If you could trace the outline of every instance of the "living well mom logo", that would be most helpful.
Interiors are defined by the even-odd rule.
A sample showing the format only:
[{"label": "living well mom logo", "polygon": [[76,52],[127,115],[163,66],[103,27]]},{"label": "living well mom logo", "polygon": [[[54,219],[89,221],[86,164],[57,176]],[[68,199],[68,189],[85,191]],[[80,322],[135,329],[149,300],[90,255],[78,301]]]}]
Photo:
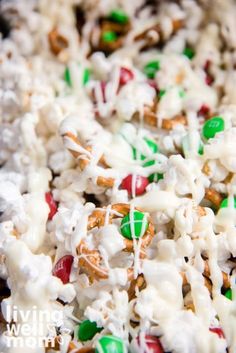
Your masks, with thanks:
[{"label": "living well mom logo", "polygon": [[55,325],[60,326],[63,322],[63,312],[58,310],[51,311],[38,309],[36,306],[24,310],[20,309],[16,306],[6,306],[5,317],[7,324],[6,330],[4,333],[5,342],[7,347],[11,347],[22,348],[27,347],[31,348],[42,347],[55,347],[57,343],[63,344],[63,336],[56,333]]}]

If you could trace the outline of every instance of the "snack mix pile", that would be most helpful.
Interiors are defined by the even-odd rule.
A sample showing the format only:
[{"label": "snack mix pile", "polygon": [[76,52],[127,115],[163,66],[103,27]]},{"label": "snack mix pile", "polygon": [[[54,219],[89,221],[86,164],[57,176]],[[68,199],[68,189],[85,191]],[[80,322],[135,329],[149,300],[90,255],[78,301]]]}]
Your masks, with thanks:
[{"label": "snack mix pile", "polygon": [[[232,0],[164,0],[2,0],[0,20],[0,248],[1,325],[0,353],[236,353],[236,201],[236,14],[236,2]],[[15,314],[30,311],[62,314],[63,319],[56,319],[55,314],[43,319],[42,331],[36,334],[42,344],[32,347],[8,346],[10,325],[25,323],[33,326],[33,316]],[[50,337],[49,327],[54,329],[54,343],[46,344],[45,338]],[[11,336],[11,342],[17,342],[27,333],[20,332]]]}]

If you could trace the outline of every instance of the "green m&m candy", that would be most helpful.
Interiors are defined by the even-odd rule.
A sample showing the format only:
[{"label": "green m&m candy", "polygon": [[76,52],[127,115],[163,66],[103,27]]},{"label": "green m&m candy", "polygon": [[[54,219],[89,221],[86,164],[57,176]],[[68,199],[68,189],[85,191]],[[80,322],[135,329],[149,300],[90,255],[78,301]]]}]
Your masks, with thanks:
[{"label": "green m&m candy", "polygon": [[96,322],[92,322],[89,320],[84,320],[82,323],[76,326],[74,332],[76,340],[77,339],[82,342],[90,340],[94,337],[96,333],[101,332],[103,328],[97,326]]},{"label": "green m&m candy", "polygon": [[198,153],[199,155],[203,155],[204,153],[204,147],[203,143],[200,143],[199,150],[198,148]]},{"label": "green m&m candy", "polygon": [[160,68],[160,62],[157,60],[153,60],[155,61],[151,61],[144,66],[144,72],[149,79],[154,79],[156,71],[158,71]]},{"label": "green m&m candy", "polygon": [[110,14],[108,18],[112,21],[120,24],[124,24],[128,23],[129,19],[128,15],[121,9],[116,9],[114,10],[110,13]]},{"label": "green m&m candy", "polygon": [[159,94],[158,94],[161,99],[166,93],[166,90],[165,89],[161,89],[159,92]]},{"label": "green m&m candy", "polygon": [[149,148],[152,152],[153,153],[157,153],[158,151],[158,146],[155,142],[155,141],[145,138],[144,139],[146,142]]},{"label": "green m&m candy", "polygon": [[147,167],[151,166],[155,164],[155,160],[150,160],[146,162],[143,164],[143,167]]},{"label": "green m&m candy", "polygon": [[120,227],[121,234],[126,238],[132,240],[133,238],[137,239],[143,236],[145,233],[148,227],[148,223],[147,216],[143,213],[139,211],[136,210],[132,212],[132,211],[123,218]]},{"label": "green m&m candy", "polygon": [[180,90],[179,91],[179,96],[180,98],[184,98],[186,94],[186,92],[182,89]]},{"label": "green m&m candy", "polygon": [[228,289],[225,294],[225,297],[230,300],[232,300],[232,289]]},{"label": "green m&m candy", "polygon": [[[64,79],[68,86],[72,87],[72,84],[70,71],[68,67],[67,66],[64,72]],[[83,74],[83,85],[87,85],[85,84],[89,81],[90,77],[90,70],[87,68],[85,68]]]},{"label": "green m&m candy", "polygon": [[214,138],[215,134],[224,130],[225,124],[223,118],[219,116],[216,117],[214,117],[209,120],[205,122],[202,132],[204,137],[207,139]]},{"label": "green m&m candy", "polygon": [[67,66],[64,72],[64,79],[68,85],[68,86],[72,86],[70,74],[69,68]]},{"label": "green m&m candy", "polygon": [[189,47],[186,47],[183,51],[183,55],[187,57],[189,58],[187,59],[191,59],[190,60],[194,57],[195,53],[193,49]]},{"label": "green m&m candy", "polygon": [[[147,138],[144,138],[144,140],[146,143],[151,153],[157,153],[158,151],[158,145],[155,143],[156,142]],[[147,157],[146,156],[142,154],[139,154],[136,148],[133,148],[133,153],[134,159],[138,159],[143,160]]]},{"label": "green m&m candy", "polygon": [[83,78],[83,85],[87,85],[85,84],[89,81],[90,77],[90,70],[87,68],[84,69]]},{"label": "green m&m candy", "polygon": [[[220,208],[224,208],[228,207],[228,202],[229,204],[228,199],[229,198],[225,198],[225,200],[224,198],[220,205]],[[236,197],[234,197],[234,208],[236,208]]]},{"label": "green m&m candy", "polygon": [[109,43],[113,42],[117,40],[117,34],[113,31],[106,31],[102,34],[102,38],[103,42],[108,43]]},{"label": "green m&m candy", "polygon": [[[152,155],[158,152],[158,146],[155,142],[155,141],[145,138],[144,139]],[[149,156],[142,155],[144,154],[139,154],[136,148],[133,148],[133,153],[134,159],[137,159],[144,160]],[[155,160],[151,160],[146,162],[143,164],[143,167],[147,167],[152,165],[155,164]]]},{"label": "green m&m candy", "polygon": [[108,336],[104,336],[99,339],[96,345],[95,353],[127,353],[127,349],[124,343],[120,338],[113,336],[106,335]]},{"label": "green m&m candy", "polygon": [[[188,134],[184,136],[182,140],[182,147],[185,157],[188,155],[188,151],[189,152],[191,147],[190,142],[190,137]],[[202,142],[199,137],[200,142],[199,140],[198,149],[198,153],[199,155],[203,155],[204,151],[204,146]]]},{"label": "green m&m candy", "polygon": [[158,181],[163,179],[164,178],[163,174],[159,173],[155,173],[151,174],[148,178],[148,179],[150,183],[154,182],[158,182]]}]

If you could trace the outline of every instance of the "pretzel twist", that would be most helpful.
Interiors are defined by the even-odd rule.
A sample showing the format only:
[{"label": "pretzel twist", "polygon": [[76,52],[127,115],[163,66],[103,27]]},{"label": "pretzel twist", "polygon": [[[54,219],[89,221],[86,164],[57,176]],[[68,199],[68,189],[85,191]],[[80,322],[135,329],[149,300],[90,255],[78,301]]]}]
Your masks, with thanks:
[{"label": "pretzel twist", "polygon": [[[77,247],[77,252],[79,256],[79,263],[80,267],[84,269],[92,278],[98,279],[107,279],[109,276],[109,269],[102,267],[101,263],[102,259],[99,250],[96,249],[90,250],[86,244],[86,243],[83,239]],[[88,219],[87,229],[90,230],[96,227],[100,228],[105,225],[106,209],[102,210],[94,210]],[[144,258],[146,256],[145,252],[145,248],[149,245],[154,235],[154,226],[150,217],[148,217],[148,227],[141,240],[140,254],[140,258]],[[111,223],[113,219],[118,218],[125,216],[129,213],[130,209],[130,204],[113,204],[110,211],[114,211],[109,214],[108,222]],[[123,251],[128,252],[134,252],[134,245],[133,240],[128,239],[124,238],[125,246]],[[133,279],[134,272],[133,268],[128,268],[127,271],[128,279],[131,280]]]},{"label": "pretzel twist", "polygon": [[[206,260],[204,265],[204,269],[203,276],[206,278],[204,279],[206,287],[208,288],[211,293],[212,291],[212,286],[210,276],[211,276],[210,271],[209,264],[207,260]],[[222,275],[223,283],[224,288],[227,289],[231,287],[230,279],[228,274],[223,271],[221,271]],[[188,280],[187,279],[186,274],[185,272],[181,272],[181,274],[183,282],[183,286],[189,284]]]},{"label": "pretzel twist", "polygon": [[[183,115],[179,115],[169,119],[162,119],[161,122],[161,128],[165,130],[172,130],[175,126],[179,124],[183,125],[187,125],[187,118]],[[157,114],[152,110],[154,109],[150,107],[146,107],[145,106],[144,111],[143,119],[146,124],[152,127],[157,127],[158,125],[158,119]],[[135,120],[139,120],[140,118],[140,114],[137,112],[136,112],[133,117]]]},{"label": "pretzel twist", "polygon": [[[160,42],[163,43],[166,41],[165,36],[161,27],[159,23],[156,24],[146,29],[142,32],[138,34],[134,37],[134,41],[145,41],[145,43],[142,49],[146,49]],[[183,21],[176,19],[177,20],[172,20],[172,31],[171,36],[177,32],[183,25]],[[157,35],[152,35],[155,34]]]},{"label": "pretzel twist", "polygon": [[[89,165],[90,161],[91,161],[89,156],[82,152],[68,148],[69,152],[73,155],[74,158],[78,159],[78,163],[80,168],[82,171]],[[92,153],[92,147],[90,146],[84,146],[82,142],[81,143],[77,136],[70,132],[68,132],[63,135],[64,140],[68,139],[72,140],[75,144],[79,146],[86,152]],[[98,176],[96,182],[98,186],[109,188],[113,187],[115,181],[114,178],[108,177]],[[104,155],[100,158],[100,159],[98,163],[101,164],[104,168],[108,168],[108,166],[106,163]]]},{"label": "pretzel twist", "polygon": [[[161,128],[165,130],[172,130],[175,126],[179,124],[183,125],[187,125],[187,120],[185,116],[179,115],[181,116],[177,116],[171,119],[162,119],[161,124]],[[158,126],[158,118],[155,113],[146,111],[145,113],[144,111],[144,122],[151,126]]]}]

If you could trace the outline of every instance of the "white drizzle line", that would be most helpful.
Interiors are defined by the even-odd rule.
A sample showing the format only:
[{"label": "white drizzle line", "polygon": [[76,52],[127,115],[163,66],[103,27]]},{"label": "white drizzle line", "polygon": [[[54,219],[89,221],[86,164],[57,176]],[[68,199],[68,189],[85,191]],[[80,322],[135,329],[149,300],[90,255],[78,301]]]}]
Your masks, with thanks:
[{"label": "white drizzle line", "polygon": [[68,136],[64,136],[65,144],[65,145],[67,148],[80,153],[85,155],[89,157],[87,158],[92,158],[92,154],[87,150],[80,145],[74,141]]},{"label": "white drizzle line", "polygon": [[109,275],[108,274],[105,270],[104,271],[102,267],[99,267],[93,263],[89,260],[89,257],[94,257],[94,255],[90,254],[80,254],[82,255],[78,255],[78,259],[83,258],[87,260],[88,260],[92,267],[105,275]]},{"label": "white drizzle line", "polygon": [[[123,217],[123,214],[122,214],[115,210],[111,208],[110,207],[109,213],[118,217]],[[106,209],[97,207],[96,210],[104,212],[106,212]]]},{"label": "white drizzle line", "polygon": [[132,198],[136,197],[136,189],[137,175],[135,174],[132,175],[131,190]]},{"label": "white drizzle line", "polygon": [[111,205],[108,205],[106,208],[105,216],[104,225],[105,226],[107,226],[109,223],[109,219],[111,211]]}]

